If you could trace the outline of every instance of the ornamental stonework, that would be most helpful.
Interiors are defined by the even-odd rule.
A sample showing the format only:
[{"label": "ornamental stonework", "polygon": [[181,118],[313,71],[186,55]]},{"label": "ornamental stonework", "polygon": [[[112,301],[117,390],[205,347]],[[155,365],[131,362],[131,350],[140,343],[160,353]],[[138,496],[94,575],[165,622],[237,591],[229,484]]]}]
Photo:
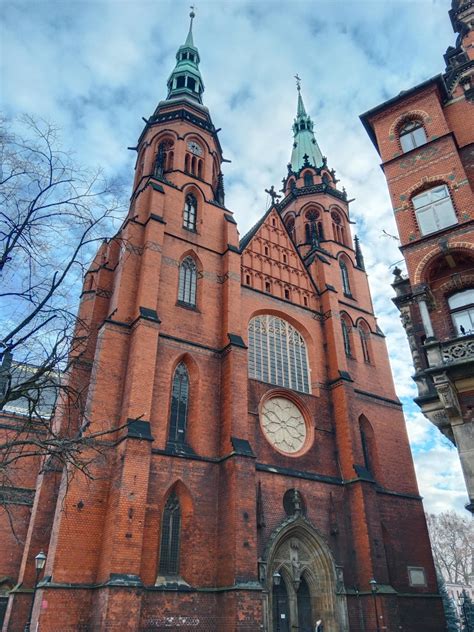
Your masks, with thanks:
[{"label": "ornamental stonework", "polygon": [[282,397],[274,397],[267,400],[263,405],[261,415],[261,423],[262,429],[266,438],[272,446],[281,451],[290,454],[296,453],[302,449],[306,441],[307,431],[304,418],[300,410],[292,401]]}]

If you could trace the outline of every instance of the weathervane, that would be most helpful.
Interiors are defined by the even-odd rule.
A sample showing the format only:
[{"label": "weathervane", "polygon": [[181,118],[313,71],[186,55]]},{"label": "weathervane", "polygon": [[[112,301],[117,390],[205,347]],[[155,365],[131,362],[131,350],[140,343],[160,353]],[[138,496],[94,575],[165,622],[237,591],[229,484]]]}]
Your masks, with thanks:
[{"label": "weathervane", "polygon": [[297,73],[294,77],[296,80],[297,86],[297,90],[300,91],[301,87],[301,79]]}]

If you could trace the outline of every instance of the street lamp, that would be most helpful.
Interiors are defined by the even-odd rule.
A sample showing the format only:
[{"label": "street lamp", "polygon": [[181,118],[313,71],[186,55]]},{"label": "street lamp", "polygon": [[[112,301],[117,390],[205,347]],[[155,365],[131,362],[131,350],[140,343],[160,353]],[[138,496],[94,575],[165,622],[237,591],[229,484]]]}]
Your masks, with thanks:
[{"label": "street lamp", "polygon": [[376,632],[380,632],[379,623],[378,611],[377,606],[377,601],[376,597],[378,589],[377,582],[373,577],[369,582],[371,590],[373,596],[375,613],[376,621]]},{"label": "street lamp", "polygon": [[272,576],[273,578],[273,583],[275,586],[279,586],[281,581],[281,577],[280,573],[276,570],[273,574]]},{"label": "street lamp", "polygon": [[35,557],[35,568],[36,572],[34,588],[32,600],[29,613],[28,620],[24,628],[24,632],[30,632],[31,621],[35,599],[38,585],[39,577],[41,572],[44,568],[46,561],[46,556],[44,552],[40,551]]}]

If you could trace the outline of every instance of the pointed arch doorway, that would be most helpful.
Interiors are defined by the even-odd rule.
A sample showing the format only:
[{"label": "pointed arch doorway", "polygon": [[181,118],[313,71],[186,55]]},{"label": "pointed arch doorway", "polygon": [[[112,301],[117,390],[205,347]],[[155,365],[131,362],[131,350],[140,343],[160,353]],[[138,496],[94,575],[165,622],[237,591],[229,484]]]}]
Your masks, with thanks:
[{"label": "pointed arch doorway", "polygon": [[348,631],[346,602],[344,592],[337,589],[335,564],[328,546],[314,527],[304,517],[300,516],[286,521],[272,535],[265,551],[266,571],[264,602],[268,632],[314,632],[317,620],[323,621],[325,632],[344,632]]}]

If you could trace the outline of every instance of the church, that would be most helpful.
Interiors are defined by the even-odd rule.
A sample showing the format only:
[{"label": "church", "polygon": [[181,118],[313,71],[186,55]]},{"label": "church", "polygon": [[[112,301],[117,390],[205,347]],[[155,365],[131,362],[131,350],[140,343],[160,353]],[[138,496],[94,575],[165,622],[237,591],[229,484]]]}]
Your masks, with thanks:
[{"label": "church", "polygon": [[88,426],[83,432],[104,430],[110,449],[98,450],[90,466],[92,478],[77,474],[70,480],[54,467],[45,467],[39,477],[16,590],[11,591],[3,630],[23,631],[31,605],[35,555],[43,549],[47,561],[33,602],[31,629],[43,632],[155,631],[212,632],[382,632],[441,632],[445,627],[421,498],[418,489],[401,405],[395,393],[384,336],[374,315],[361,246],[351,230],[348,196],[320,148],[298,84],[290,163],[282,166],[283,188],[280,195],[270,188],[271,205],[247,234],[240,238],[234,214],[225,205],[222,149],[211,116],[203,101],[204,86],[191,24],[167,84],[167,95],[146,122],[136,146],[137,158],[129,212],[117,234],[101,245],[84,279],[69,379],[86,393]]}]

